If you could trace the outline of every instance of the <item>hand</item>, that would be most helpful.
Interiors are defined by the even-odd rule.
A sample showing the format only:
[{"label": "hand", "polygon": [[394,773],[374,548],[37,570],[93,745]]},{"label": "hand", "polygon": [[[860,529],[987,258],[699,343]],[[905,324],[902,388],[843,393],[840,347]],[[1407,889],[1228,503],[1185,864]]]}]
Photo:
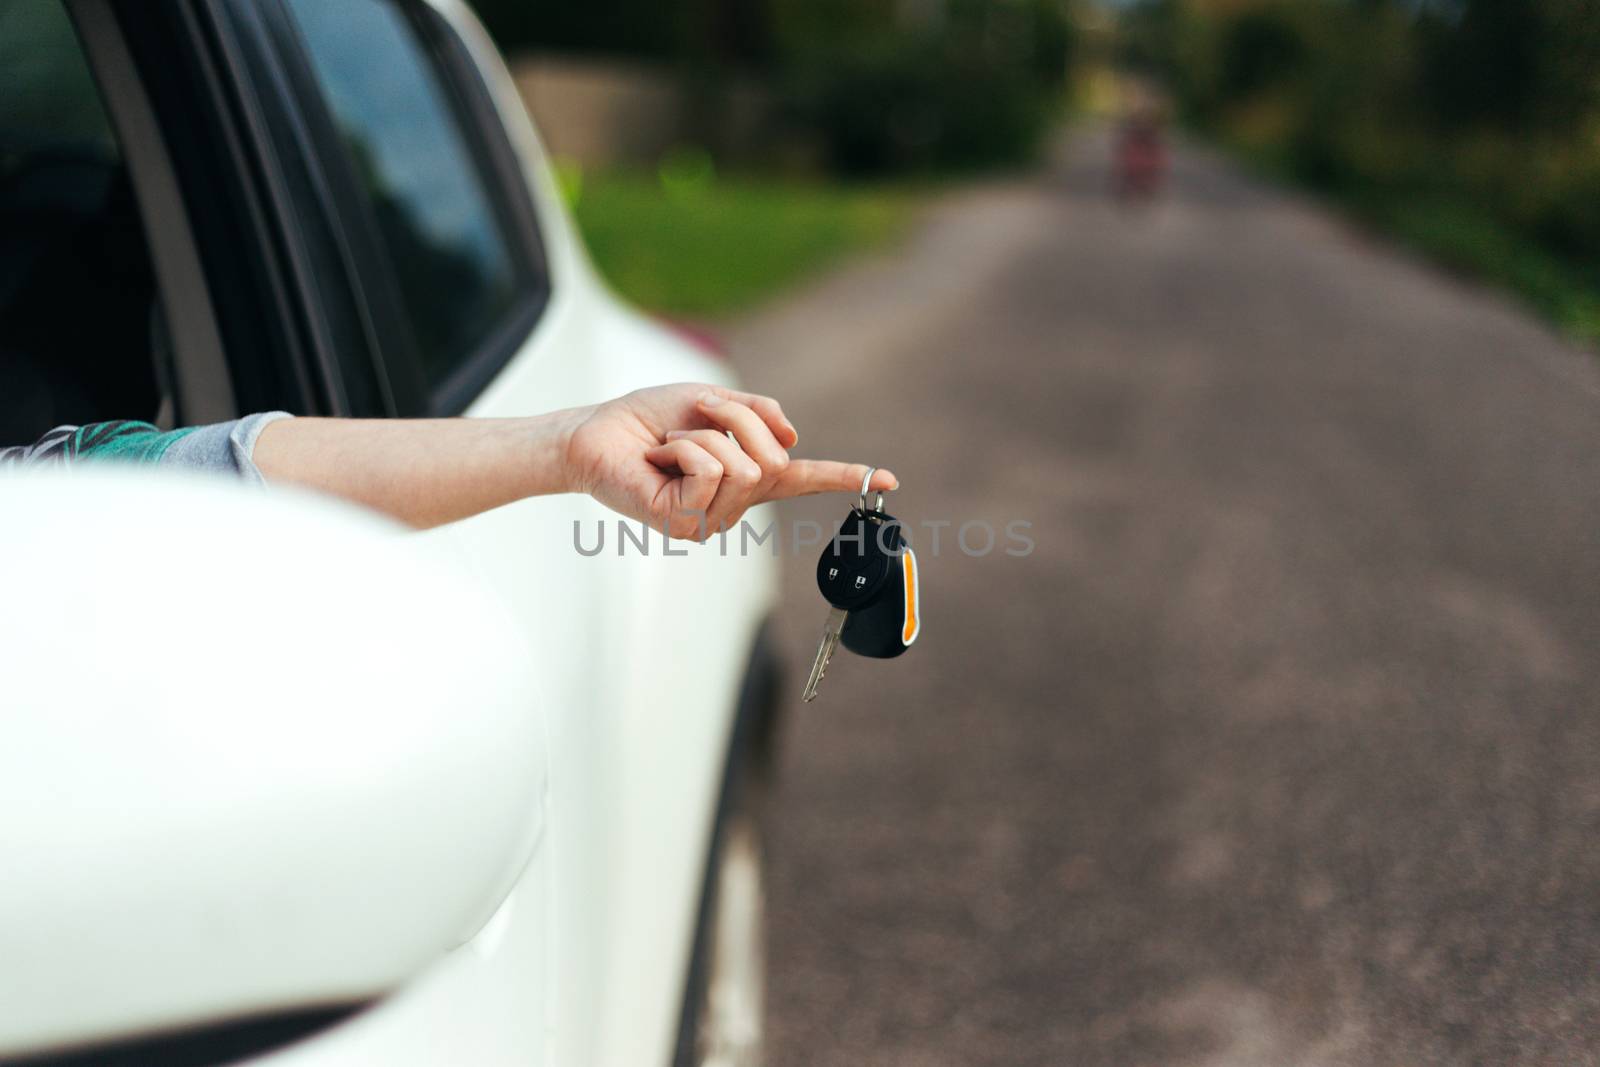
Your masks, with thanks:
[{"label": "hand", "polygon": [[[715,386],[685,383],[645,389],[575,413],[566,448],[566,483],[570,489],[587,493],[614,510],[680,539],[704,540],[717,531],[733,528],[748,508],[763,502],[828,491],[859,492],[867,465],[790,458],[788,452],[799,440],[795,429],[774,399]],[[881,491],[898,487],[897,479],[889,470],[877,470],[868,490]]]}]

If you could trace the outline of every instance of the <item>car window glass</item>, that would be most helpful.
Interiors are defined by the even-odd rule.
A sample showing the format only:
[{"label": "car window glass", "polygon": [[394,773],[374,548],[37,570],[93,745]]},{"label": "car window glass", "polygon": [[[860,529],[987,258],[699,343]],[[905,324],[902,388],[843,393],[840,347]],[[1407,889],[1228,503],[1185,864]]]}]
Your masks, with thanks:
[{"label": "car window glass", "polygon": [[398,6],[385,0],[287,0],[301,28],[313,66],[350,151],[398,283],[427,381],[436,386],[467,361],[517,303],[519,277],[483,175],[460,127],[445,84],[411,22]]},{"label": "car window glass", "polygon": [[154,419],[163,405],[157,383],[157,358],[167,348],[152,266],[132,185],[85,57],[61,0],[0,0],[0,445],[28,443],[55,425],[118,418]]}]

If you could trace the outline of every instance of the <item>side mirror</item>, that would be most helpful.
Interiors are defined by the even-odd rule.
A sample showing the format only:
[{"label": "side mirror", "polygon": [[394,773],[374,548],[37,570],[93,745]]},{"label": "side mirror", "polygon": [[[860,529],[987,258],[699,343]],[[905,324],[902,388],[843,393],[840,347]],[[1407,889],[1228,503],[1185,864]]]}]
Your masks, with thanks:
[{"label": "side mirror", "polygon": [[500,603],[428,544],[377,519],[322,499],[111,468],[0,476],[0,1057],[284,1009],[360,1002],[387,992],[474,934],[493,913],[535,851],[541,825],[545,767],[544,731],[530,642]]}]

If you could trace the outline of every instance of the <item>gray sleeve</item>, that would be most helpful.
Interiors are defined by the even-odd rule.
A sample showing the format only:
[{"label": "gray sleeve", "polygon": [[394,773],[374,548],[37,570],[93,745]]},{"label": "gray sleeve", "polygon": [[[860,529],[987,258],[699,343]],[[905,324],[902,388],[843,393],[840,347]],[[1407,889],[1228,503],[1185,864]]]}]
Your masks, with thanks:
[{"label": "gray sleeve", "polygon": [[252,459],[257,439],[264,428],[272,422],[293,417],[286,412],[275,411],[256,414],[240,419],[198,428],[180,438],[169,447],[159,461],[162,465],[231,474],[250,484],[263,485],[266,481]]}]

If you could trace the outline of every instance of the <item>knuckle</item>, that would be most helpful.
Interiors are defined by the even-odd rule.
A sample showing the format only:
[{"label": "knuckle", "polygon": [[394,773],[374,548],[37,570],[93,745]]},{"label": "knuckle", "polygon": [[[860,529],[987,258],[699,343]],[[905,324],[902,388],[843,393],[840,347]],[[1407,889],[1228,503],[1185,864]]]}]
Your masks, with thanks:
[{"label": "knuckle", "polygon": [[779,449],[766,466],[775,475],[781,475],[789,469],[791,462],[791,458],[788,452]]}]

